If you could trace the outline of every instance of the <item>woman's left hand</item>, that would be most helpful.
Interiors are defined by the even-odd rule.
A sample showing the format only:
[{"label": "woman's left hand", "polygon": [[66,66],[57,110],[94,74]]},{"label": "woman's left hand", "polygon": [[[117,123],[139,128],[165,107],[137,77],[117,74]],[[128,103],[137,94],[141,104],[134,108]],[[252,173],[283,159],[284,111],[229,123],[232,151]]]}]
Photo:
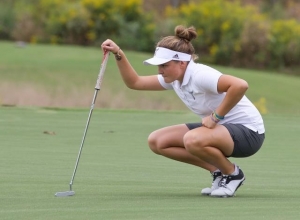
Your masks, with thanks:
[{"label": "woman's left hand", "polygon": [[218,124],[211,119],[211,115],[210,115],[208,116],[207,116],[203,118],[202,119],[202,124],[203,126],[208,128],[211,129],[213,128]]},{"label": "woman's left hand", "polygon": [[113,53],[114,54],[118,53],[118,52],[120,49],[120,47],[113,41],[109,39],[108,39],[104,41],[101,46],[103,51],[103,52],[108,51]]}]

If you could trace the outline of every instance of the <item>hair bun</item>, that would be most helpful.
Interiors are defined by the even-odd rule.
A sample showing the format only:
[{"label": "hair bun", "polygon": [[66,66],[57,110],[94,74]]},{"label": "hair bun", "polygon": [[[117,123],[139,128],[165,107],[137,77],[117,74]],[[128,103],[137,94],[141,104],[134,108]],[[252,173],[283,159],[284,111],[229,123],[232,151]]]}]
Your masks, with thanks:
[{"label": "hair bun", "polygon": [[181,37],[180,36],[180,40],[182,40],[186,42],[187,43],[191,42],[189,41],[191,40]]},{"label": "hair bun", "polygon": [[193,26],[186,28],[186,27],[182,25],[179,25],[175,27],[175,35],[182,40],[183,40],[188,43],[189,42],[194,39],[197,38],[197,34],[196,30]]}]

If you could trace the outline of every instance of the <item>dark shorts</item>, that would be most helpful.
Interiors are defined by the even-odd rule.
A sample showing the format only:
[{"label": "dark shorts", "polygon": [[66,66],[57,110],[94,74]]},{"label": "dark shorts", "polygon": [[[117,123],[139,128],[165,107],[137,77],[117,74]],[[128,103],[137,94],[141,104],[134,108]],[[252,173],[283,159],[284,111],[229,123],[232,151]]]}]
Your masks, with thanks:
[{"label": "dark shorts", "polygon": [[[258,134],[258,132],[255,132],[248,128],[240,124],[223,124],[223,126],[225,126],[229,132],[232,138],[234,143],[234,146],[233,153],[229,156],[226,157],[238,157],[236,158],[248,157],[256,153],[261,147],[265,138],[265,134]],[[187,127],[191,130],[202,126],[202,124],[200,123],[186,123]]]}]

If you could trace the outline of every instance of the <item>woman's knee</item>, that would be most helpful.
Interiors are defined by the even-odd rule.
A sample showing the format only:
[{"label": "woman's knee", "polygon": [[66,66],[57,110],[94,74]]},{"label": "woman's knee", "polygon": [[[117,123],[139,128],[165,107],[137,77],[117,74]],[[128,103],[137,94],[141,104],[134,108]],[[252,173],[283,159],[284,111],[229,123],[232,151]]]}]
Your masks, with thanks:
[{"label": "woman's knee", "polygon": [[148,137],[148,143],[149,147],[154,153],[159,154],[160,154],[159,152],[158,141],[158,137],[159,137],[156,131],[152,132]]},{"label": "woman's knee", "polygon": [[187,127],[184,125],[173,125],[175,126],[171,126],[159,129],[152,132],[148,137],[148,144],[150,149],[155,153],[161,155],[165,155],[165,150],[171,147],[183,147],[183,137],[184,135],[187,131]]},{"label": "woman's knee", "polygon": [[192,154],[196,153],[194,152],[200,153],[198,152],[204,149],[204,147],[205,147],[203,138],[199,137],[199,134],[195,134],[194,132],[189,132],[185,134],[183,138],[185,149]]}]

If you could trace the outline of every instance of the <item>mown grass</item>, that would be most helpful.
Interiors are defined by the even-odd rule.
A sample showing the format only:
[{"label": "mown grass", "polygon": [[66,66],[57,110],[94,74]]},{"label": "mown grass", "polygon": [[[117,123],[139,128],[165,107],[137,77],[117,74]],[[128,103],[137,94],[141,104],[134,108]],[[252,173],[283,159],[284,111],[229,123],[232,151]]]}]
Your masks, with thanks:
[{"label": "mown grass", "polygon": [[[298,135],[300,118],[283,115],[264,115],[267,132],[266,140],[262,148],[255,156],[244,159],[232,159],[232,161],[240,165],[246,174],[245,185],[238,190],[236,197],[228,199],[216,199],[200,195],[200,189],[209,185],[212,177],[206,172],[198,168],[166,159],[151,152],[147,146],[147,136],[151,131],[164,126],[196,120],[195,116],[185,112],[94,110],[73,187],[76,193],[74,197],[60,198],[54,197],[55,192],[68,190],[70,181],[89,110],[48,109],[42,108],[16,108],[0,107],[1,170],[1,186],[0,215],[2,220],[23,219],[54,219],[58,220],[71,219],[165,219],[224,219],[267,220],[298,219],[300,215],[299,175],[297,175],[297,168],[300,164],[298,157],[300,152]],[[55,135],[44,134],[44,131],[55,132]]]},{"label": "mown grass", "polygon": [[[267,112],[263,115],[266,127],[266,140],[261,151],[251,158],[231,160],[241,166],[246,175],[246,181],[233,199],[216,199],[200,196],[200,189],[209,185],[211,180],[208,173],[198,168],[166,159],[152,153],[147,146],[147,137],[150,132],[163,126],[200,120],[196,116],[188,112],[172,92],[138,92],[129,90],[123,85],[113,59],[109,61],[102,88],[99,93],[74,183],[75,197],[59,198],[54,197],[55,192],[68,190],[70,180],[78,152],[92,97],[102,55],[100,49],[66,46],[30,45],[22,49],[9,42],[0,42],[1,57],[0,62],[0,99],[3,104],[16,104],[21,108],[0,107],[1,173],[1,182],[0,219],[55,219],[59,220],[70,219],[226,219],[265,220],[298,219],[300,215],[299,175],[297,175],[299,147],[299,113],[300,107],[298,87],[300,83],[300,78],[267,72],[220,67],[215,67],[225,73],[236,75],[247,80],[250,86],[247,95],[254,102],[265,97]],[[156,73],[156,68],[142,66],[142,61],[152,55],[125,51],[138,73],[146,75]],[[46,108],[28,107],[32,98]],[[130,108],[173,110],[165,111],[128,110]],[[127,110],[112,110],[108,108],[122,108]],[[85,100],[81,104],[76,100]]]},{"label": "mown grass", "polygon": [[[14,44],[9,42],[0,42],[1,59],[0,60],[0,100],[2,100],[2,104],[9,104],[23,106],[33,105],[63,107],[82,107],[89,106],[91,101],[102,57],[102,53],[100,48],[89,48],[73,46],[29,45],[23,48],[18,47]],[[260,103],[263,98],[266,102],[258,105],[265,105],[269,113],[273,113],[300,114],[299,89],[300,81],[299,77],[285,75],[274,72],[240,69],[216,66],[216,68],[226,74],[231,74],[242,78],[248,81],[250,87],[246,95],[254,102]],[[136,92],[125,87],[118,72],[113,56],[111,56],[106,70],[102,87],[98,100],[97,106],[103,108],[111,108],[134,109],[138,108],[149,109],[180,110],[186,110],[186,108],[172,91],[159,92]],[[156,74],[157,70],[155,66],[143,66],[142,61],[153,55],[128,51],[125,52],[139,74],[143,75]]]}]

